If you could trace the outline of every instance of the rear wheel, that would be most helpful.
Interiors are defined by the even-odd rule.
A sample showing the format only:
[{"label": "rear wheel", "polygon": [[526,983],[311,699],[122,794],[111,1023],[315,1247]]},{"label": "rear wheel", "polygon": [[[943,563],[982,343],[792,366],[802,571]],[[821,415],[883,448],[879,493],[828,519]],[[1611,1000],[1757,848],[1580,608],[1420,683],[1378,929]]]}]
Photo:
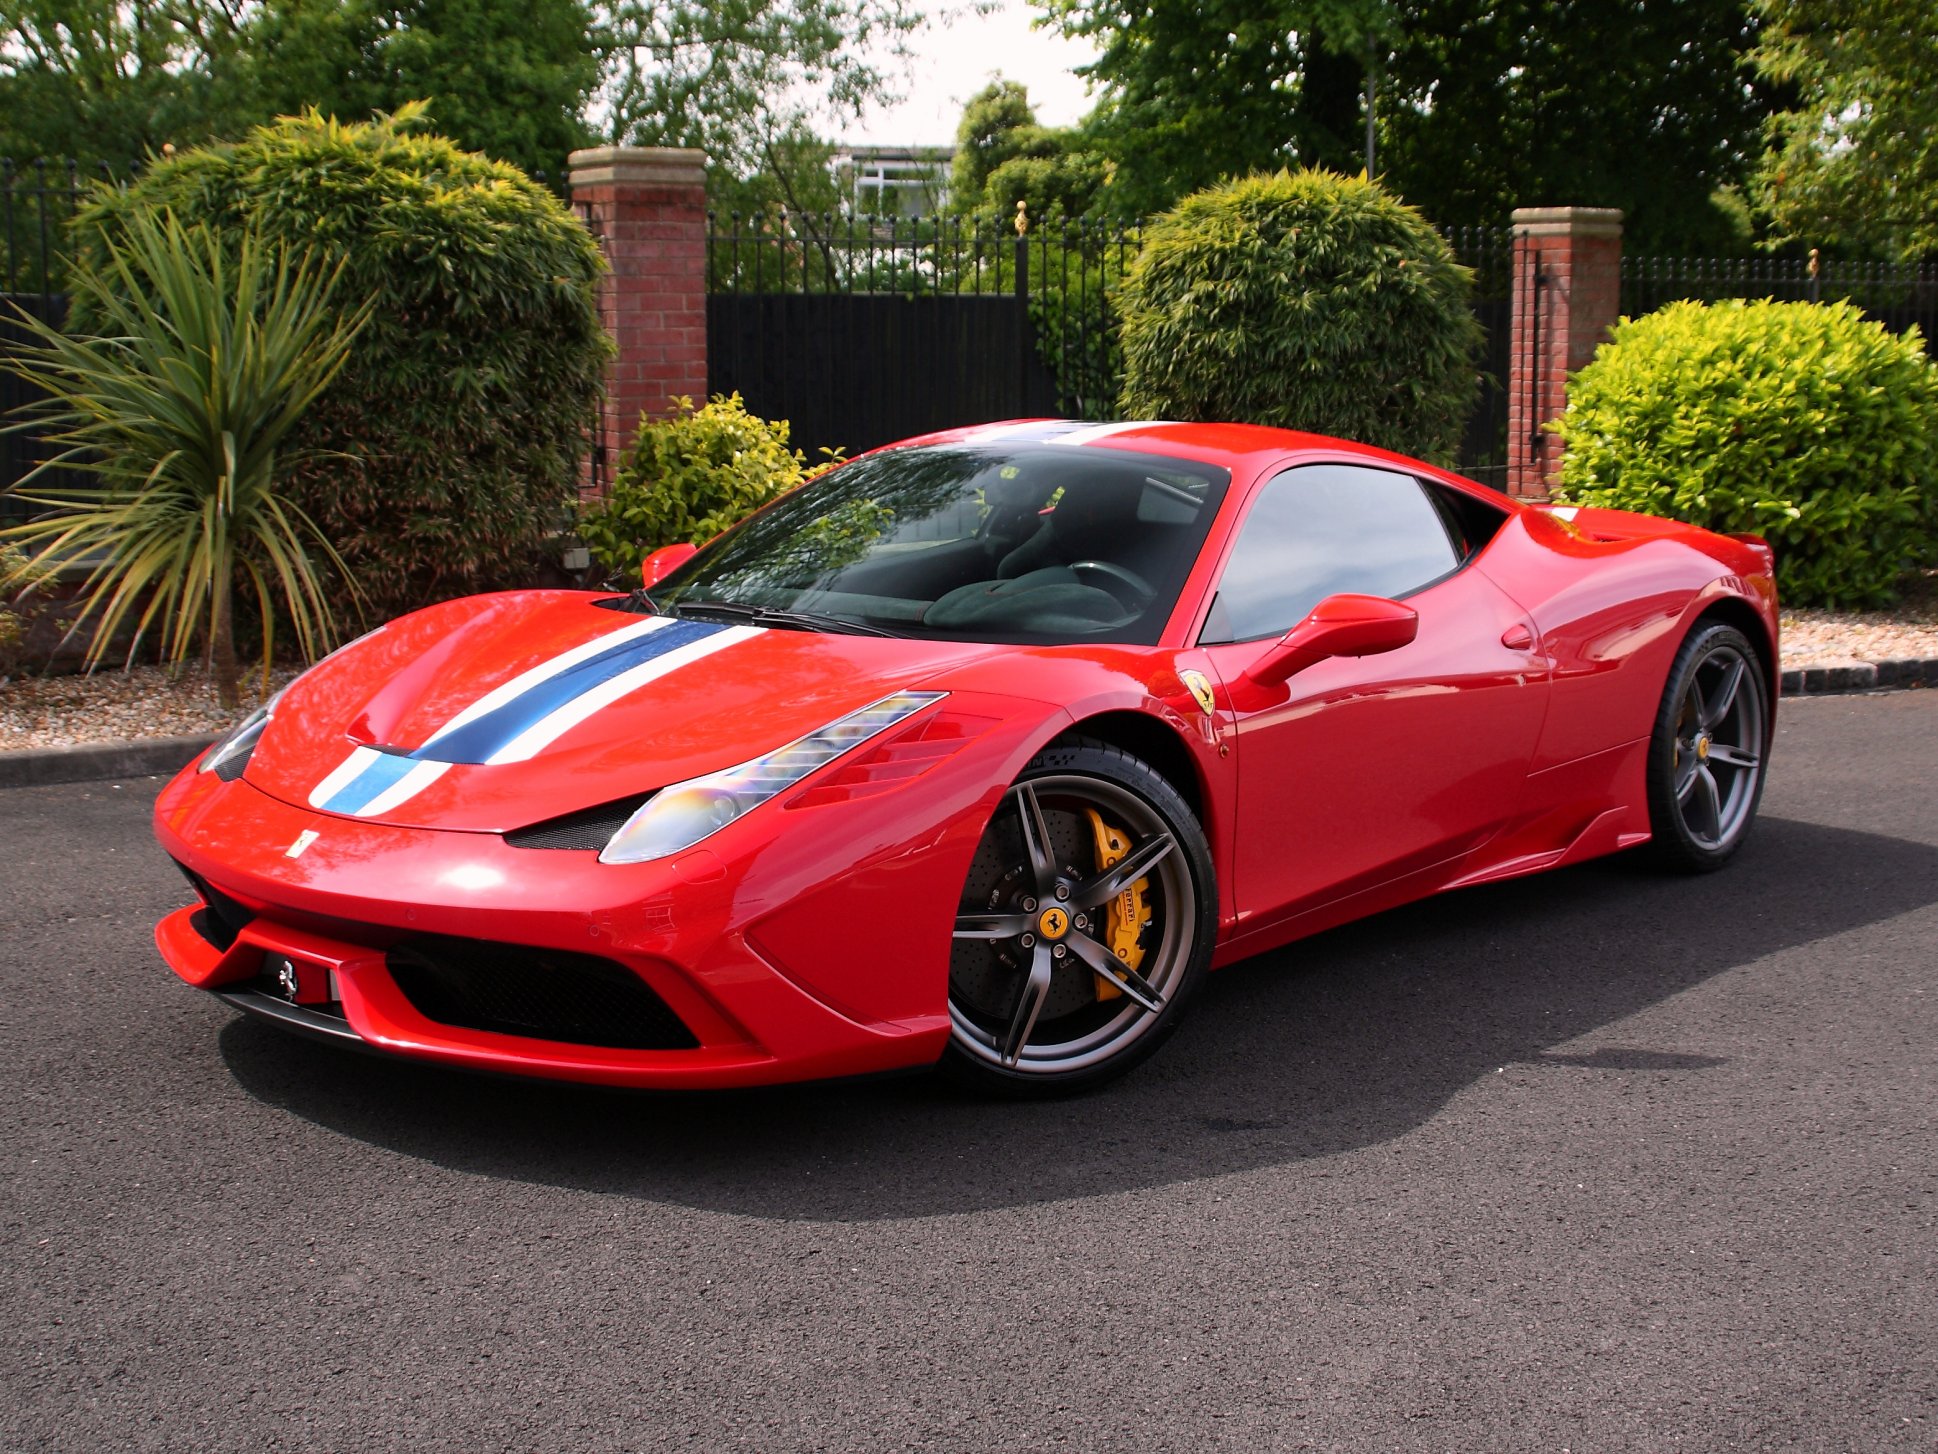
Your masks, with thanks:
[{"label": "rear wheel", "polygon": [[958,908],[949,984],[951,1038],[944,1066],[980,1087],[1020,1095],[1067,1092],[1113,1078],[1147,1057],[1174,1031],[1209,962],[1215,928],[1212,872],[1204,835],[1188,806],[1163,777],[1137,758],[1101,743],[1053,745],[1032,761],[1001,803],[977,849]]},{"label": "rear wheel", "polygon": [[1748,640],[1734,627],[1715,623],[1698,626],[1681,648],[1672,667],[1650,746],[1648,785],[1653,854],[1661,865],[1684,872],[1702,872],[1721,867],[1739,848],[1753,823],[1763,785],[1768,743],[1768,684],[1760,659]]}]

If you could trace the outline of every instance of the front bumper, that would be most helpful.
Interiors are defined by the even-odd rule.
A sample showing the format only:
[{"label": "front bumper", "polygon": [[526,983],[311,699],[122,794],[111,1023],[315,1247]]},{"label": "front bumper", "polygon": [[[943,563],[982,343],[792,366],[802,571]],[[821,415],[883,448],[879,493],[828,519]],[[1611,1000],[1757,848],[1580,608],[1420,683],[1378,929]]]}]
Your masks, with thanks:
[{"label": "front bumper", "polygon": [[[932,787],[918,814],[904,792],[835,809],[853,861],[830,865],[828,838],[803,821],[778,834],[751,816],[673,860],[621,867],[597,865],[594,853],[517,849],[495,834],[411,829],[320,814],[190,769],[164,790],[155,815],[160,843],[197,881],[203,901],[166,916],[155,931],[160,954],[181,979],[290,1029],[401,1056],[503,1073],[639,1087],[714,1088],[871,1073],[932,1063],[947,1044],[946,974],[955,898],[978,836],[1001,791]],[[428,939],[599,960],[635,977],[687,1033],[678,1049],[580,1043],[434,1019],[397,981],[395,953]],[[894,938],[869,938],[885,895],[900,906]]]}]

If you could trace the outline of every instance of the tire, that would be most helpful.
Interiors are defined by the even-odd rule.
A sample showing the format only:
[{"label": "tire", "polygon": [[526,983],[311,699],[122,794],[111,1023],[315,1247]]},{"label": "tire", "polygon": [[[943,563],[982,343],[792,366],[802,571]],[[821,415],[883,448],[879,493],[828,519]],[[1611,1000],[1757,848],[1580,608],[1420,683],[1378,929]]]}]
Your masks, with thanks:
[{"label": "tire", "polygon": [[950,1042],[942,1060],[945,1072],[979,1090],[1020,1097],[1066,1094],[1110,1081],[1148,1057],[1176,1030],[1208,967],[1216,930],[1214,877],[1204,833],[1185,801],[1163,776],[1133,755],[1088,739],[1066,739],[1047,748],[1028,764],[993,816],[977,850],[960,900],[949,978]]},{"label": "tire", "polygon": [[1654,725],[1648,759],[1648,804],[1652,838],[1649,852],[1658,866],[1677,872],[1709,872],[1721,867],[1739,850],[1754,821],[1765,778],[1770,734],[1769,683],[1761,661],[1748,639],[1733,626],[1700,622],[1677,653]]}]

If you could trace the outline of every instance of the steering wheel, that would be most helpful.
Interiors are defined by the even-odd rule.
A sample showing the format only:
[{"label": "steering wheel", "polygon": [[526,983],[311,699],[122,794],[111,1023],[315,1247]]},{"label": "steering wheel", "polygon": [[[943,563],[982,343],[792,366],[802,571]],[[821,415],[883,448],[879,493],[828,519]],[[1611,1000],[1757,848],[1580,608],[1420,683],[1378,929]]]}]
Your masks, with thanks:
[{"label": "steering wheel", "polygon": [[1092,559],[1071,562],[1067,568],[1080,577],[1093,574],[1103,579],[1097,582],[1083,581],[1105,590],[1132,611],[1142,611],[1156,595],[1154,587],[1135,572],[1115,563]]}]

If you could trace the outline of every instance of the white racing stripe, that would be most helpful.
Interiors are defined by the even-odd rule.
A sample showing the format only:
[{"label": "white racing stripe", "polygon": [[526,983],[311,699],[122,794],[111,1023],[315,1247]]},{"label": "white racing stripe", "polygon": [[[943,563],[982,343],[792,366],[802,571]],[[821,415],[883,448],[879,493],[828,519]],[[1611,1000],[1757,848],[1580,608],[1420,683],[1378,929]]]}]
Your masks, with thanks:
[{"label": "white racing stripe", "polygon": [[526,692],[580,663],[625,642],[671,625],[671,618],[652,616],[596,637],[558,656],[550,658],[491,691],[442,726],[423,744],[428,749],[443,737],[522,695]]},{"label": "white racing stripe", "polygon": [[340,791],[345,788],[382,755],[368,748],[359,746],[353,749],[343,762],[319,783],[310,793],[308,801],[310,806],[320,808]]},{"label": "white racing stripe", "polygon": [[492,765],[527,760],[588,717],[649,682],[669,674],[736,643],[762,635],[760,628],[733,626],[658,656],[614,677],[566,703],[537,722],[485,760]]},{"label": "white racing stripe", "polygon": [[1154,420],[1140,420],[1103,424],[1077,430],[1056,436],[1043,442],[1062,446],[1073,445],[1083,445],[1102,440],[1118,434],[1127,433],[1170,422]]},{"label": "white racing stripe", "polygon": [[355,811],[355,816],[365,817],[379,816],[406,801],[441,776],[452,764],[436,761],[423,761],[415,764],[404,777]]}]

